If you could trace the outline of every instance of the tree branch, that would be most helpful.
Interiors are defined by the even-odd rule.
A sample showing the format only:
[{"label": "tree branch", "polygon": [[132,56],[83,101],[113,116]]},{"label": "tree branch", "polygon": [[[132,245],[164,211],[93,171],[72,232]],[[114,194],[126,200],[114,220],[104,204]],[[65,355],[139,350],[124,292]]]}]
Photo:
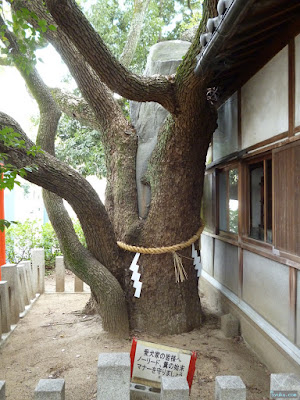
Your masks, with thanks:
[{"label": "tree branch", "polygon": [[[107,169],[107,182],[106,207],[119,239],[123,238],[128,228],[135,223],[138,217],[137,210],[137,203],[135,166],[137,139],[134,129],[124,116],[119,106],[113,97],[112,93],[100,79],[60,28],[55,31],[47,30],[46,37],[60,54],[67,65],[81,92],[93,111],[101,131],[103,144],[105,148]],[[14,0],[12,6],[14,10],[25,7],[32,11],[41,19],[45,19],[48,24],[56,24],[40,0]],[[34,25],[36,20],[29,21]],[[115,209],[115,204],[119,205]]]},{"label": "tree branch", "polygon": [[139,39],[145,17],[146,12],[150,2],[150,0],[135,0],[134,5],[134,13],[127,39],[121,55],[120,57],[120,61],[125,67],[129,67],[131,63],[135,53]]},{"label": "tree branch", "polygon": [[58,88],[54,88],[49,90],[50,91],[57,104],[62,112],[63,112],[71,118],[78,120],[82,125],[87,126],[93,129],[97,130],[101,130],[101,126],[98,121],[93,111],[88,104],[84,98],[76,96],[70,93],[64,91]]},{"label": "tree branch", "polygon": [[106,211],[97,194],[89,183],[78,173],[67,165],[61,162],[47,152],[42,153],[38,153],[34,156],[27,153],[34,144],[26,135],[16,121],[4,113],[0,112],[0,129],[4,129],[4,127],[11,127],[16,132],[20,134],[20,139],[25,141],[25,148],[12,147],[8,147],[2,142],[0,142],[0,151],[7,154],[8,158],[7,161],[18,168],[22,168],[29,165],[36,166],[32,171],[27,173],[26,180],[36,184],[54,193],[68,201],[73,208],[79,219],[86,235],[89,248],[94,250],[95,256],[100,262],[109,267],[116,263],[118,256],[118,251],[114,231]]},{"label": "tree branch", "polygon": [[158,102],[170,112],[177,113],[174,81],[166,76],[140,77],[130,72],[114,58],[103,42],[101,38],[91,25],[79,8],[73,0],[47,0],[46,3],[49,10],[58,25],[71,40],[78,50],[85,58],[103,82],[113,91],[128,99],[142,102],[151,101]]}]

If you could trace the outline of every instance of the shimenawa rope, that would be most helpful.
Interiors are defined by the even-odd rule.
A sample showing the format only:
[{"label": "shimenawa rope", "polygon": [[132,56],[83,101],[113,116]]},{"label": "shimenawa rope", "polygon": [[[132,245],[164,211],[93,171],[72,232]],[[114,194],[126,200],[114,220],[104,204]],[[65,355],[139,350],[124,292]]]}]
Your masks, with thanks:
[{"label": "shimenawa rope", "polygon": [[176,282],[182,282],[187,278],[187,274],[183,266],[181,258],[176,254],[176,252],[192,245],[195,241],[199,239],[204,229],[204,223],[202,223],[196,234],[192,236],[189,240],[171,246],[157,247],[147,248],[145,247],[129,245],[120,241],[116,242],[119,247],[125,250],[136,253],[149,254],[154,254],[173,253],[173,258],[175,274]]}]

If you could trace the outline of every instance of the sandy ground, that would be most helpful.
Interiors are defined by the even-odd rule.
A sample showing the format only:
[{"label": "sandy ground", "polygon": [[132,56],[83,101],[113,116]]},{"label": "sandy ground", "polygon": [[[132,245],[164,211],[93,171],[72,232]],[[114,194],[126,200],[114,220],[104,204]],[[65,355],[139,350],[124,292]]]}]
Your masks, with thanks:
[{"label": "sandy ground", "polygon": [[[102,330],[100,318],[96,316],[84,315],[81,311],[89,297],[88,293],[75,294],[67,293],[62,294],[50,293],[41,296],[33,305],[31,309],[0,348],[0,380],[6,380],[7,400],[26,400],[33,399],[33,393],[39,379],[52,378],[63,378],[66,382],[66,400],[91,400],[96,399],[96,379],[98,355],[102,352],[130,352],[131,340],[116,340]],[[191,400],[214,400],[214,380],[216,375],[240,375],[247,387],[247,400],[260,400],[268,398],[269,384],[269,372],[256,358],[239,337],[227,340],[219,329],[219,320],[216,316],[207,314],[203,325],[200,329],[185,334],[160,337],[153,337],[141,335],[137,338],[161,344],[197,351],[198,356],[191,394]],[[47,277],[47,291],[54,291],[54,277]],[[68,276],[67,290],[72,290],[71,276]]]}]

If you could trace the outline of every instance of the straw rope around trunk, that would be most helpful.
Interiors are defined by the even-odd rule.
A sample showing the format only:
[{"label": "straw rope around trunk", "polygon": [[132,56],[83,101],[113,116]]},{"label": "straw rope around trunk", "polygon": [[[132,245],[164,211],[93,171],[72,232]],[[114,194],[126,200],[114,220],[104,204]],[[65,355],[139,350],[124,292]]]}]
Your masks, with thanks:
[{"label": "straw rope around trunk", "polygon": [[129,245],[123,242],[119,241],[117,241],[117,245],[121,248],[128,251],[137,253],[148,254],[154,254],[173,253],[177,251],[181,250],[192,245],[195,241],[199,239],[204,229],[204,225],[203,223],[198,230],[195,235],[194,235],[188,240],[184,242],[170,246],[158,247],[152,247],[152,248]]},{"label": "straw rope around trunk", "polygon": [[192,236],[189,240],[171,246],[155,247],[146,247],[130,245],[120,241],[117,241],[117,245],[124,250],[136,253],[147,254],[153,255],[156,254],[173,253],[173,258],[176,282],[182,282],[187,278],[187,274],[183,266],[182,261],[180,257],[176,252],[192,245],[195,241],[199,239],[204,229],[204,223],[202,223],[196,234]]}]

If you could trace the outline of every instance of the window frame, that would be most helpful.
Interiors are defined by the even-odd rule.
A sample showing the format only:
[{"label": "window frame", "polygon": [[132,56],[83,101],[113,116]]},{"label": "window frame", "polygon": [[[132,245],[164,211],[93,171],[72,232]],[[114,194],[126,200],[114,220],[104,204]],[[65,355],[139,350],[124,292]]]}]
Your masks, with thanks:
[{"label": "window frame", "polygon": [[[242,163],[242,182],[243,188],[240,202],[244,203],[242,220],[241,225],[241,229],[243,240],[247,242],[253,243],[256,245],[268,248],[272,248],[274,239],[274,213],[273,206],[274,208],[273,171],[273,166],[272,151],[269,151],[258,156],[247,159]],[[270,189],[272,200],[272,204],[271,209],[268,209],[268,201],[264,201],[264,239],[262,240],[250,236],[251,232],[251,187],[250,168],[251,166],[263,162],[264,180],[264,199],[268,199],[268,183],[267,162],[271,160],[272,164],[272,185]],[[267,242],[267,221],[269,213],[271,213],[272,227],[272,242]]]}]

